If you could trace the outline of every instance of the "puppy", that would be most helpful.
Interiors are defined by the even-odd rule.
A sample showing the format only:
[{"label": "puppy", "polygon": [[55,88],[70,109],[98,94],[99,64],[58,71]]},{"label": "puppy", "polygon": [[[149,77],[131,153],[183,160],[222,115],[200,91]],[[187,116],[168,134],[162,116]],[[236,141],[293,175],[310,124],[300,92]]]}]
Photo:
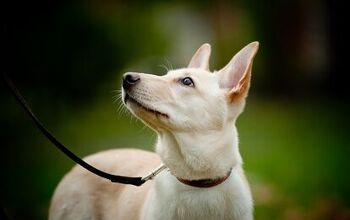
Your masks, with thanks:
[{"label": "puppy", "polygon": [[218,219],[249,220],[253,219],[253,203],[250,189],[242,168],[242,159],[239,153],[237,131],[235,125],[236,120],[243,111],[250,83],[253,60],[260,44],[254,41],[239,51],[225,67],[218,71],[209,72],[209,60],[211,49],[209,44],[202,45],[193,56],[187,68],[172,70],[163,76],[132,72],[124,73],[122,91],[123,101],[128,110],[157,133],[156,153],[133,149],[120,149],[104,151],[85,158],[87,162],[107,172],[130,176],[142,176],[163,162],[168,169],[140,187],[112,183],[94,175],[78,166],[74,167],[61,181],[54,194],[49,213],[49,220],[63,220],[98,219],[105,220],[128,219],[155,220],[182,219],[186,220],[205,219]]}]

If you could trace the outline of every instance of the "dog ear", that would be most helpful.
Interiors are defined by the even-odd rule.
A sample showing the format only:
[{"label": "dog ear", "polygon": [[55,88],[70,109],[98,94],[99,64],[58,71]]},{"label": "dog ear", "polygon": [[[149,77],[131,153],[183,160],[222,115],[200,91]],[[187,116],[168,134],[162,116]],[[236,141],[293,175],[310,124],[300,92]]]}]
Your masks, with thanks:
[{"label": "dog ear", "polygon": [[259,42],[252,42],[239,51],[231,60],[228,64],[217,73],[220,79],[219,83],[221,88],[229,89],[228,97],[231,102],[238,97],[244,97],[247,95],[250,84],[251,73],[253,61],[253,59],[257,52],[259,47]]},{"label": "dog ear", "polygon": [[193,56],[188,66],[188,68],[198,68],[206,70],[209,70],[209,60],[211,52],[211,48],[210,44],[206,43],[199,48]]}]

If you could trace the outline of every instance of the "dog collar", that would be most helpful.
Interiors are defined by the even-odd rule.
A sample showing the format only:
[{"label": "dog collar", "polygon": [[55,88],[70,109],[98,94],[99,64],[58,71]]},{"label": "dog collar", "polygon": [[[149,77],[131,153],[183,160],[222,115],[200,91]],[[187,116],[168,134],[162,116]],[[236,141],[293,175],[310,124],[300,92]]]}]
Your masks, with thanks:
[{"label": "dog collar", "polygon": [[193,186],[191,187],[204,188],[208,188],[216,186],[222,183],[226,180],[227,180],[230,175],[232,171],[232,169],[230,169],[230,170],[226,176],[224,177],[213,179],[208,179],[192,180],[188,180],[176,177],[180,182],[186,185]]}]

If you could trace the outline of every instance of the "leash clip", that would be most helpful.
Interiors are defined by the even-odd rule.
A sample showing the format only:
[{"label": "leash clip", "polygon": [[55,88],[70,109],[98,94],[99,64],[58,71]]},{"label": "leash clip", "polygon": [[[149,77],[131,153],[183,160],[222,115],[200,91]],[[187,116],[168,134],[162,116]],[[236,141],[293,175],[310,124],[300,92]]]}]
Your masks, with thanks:
[{"label": "leash clip", "polygon": [[145,182],[152,179],[157,175],[167,168],[164,164],[161,164],[160,166],[146,176],[145,177],[141,177],[143,178],[140,180]]}]

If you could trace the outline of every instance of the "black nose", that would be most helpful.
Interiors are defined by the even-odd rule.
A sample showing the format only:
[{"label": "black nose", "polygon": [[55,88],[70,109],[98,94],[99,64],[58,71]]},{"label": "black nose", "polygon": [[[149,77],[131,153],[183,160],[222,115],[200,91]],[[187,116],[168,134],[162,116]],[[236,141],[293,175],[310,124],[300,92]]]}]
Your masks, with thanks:
[{"label": "black nose", "polygon": [[140,81],[140,77],[139,74],[135,73],[127,73],[123,75],[123,88],[126,89],[127,89],[138,83]]}]

